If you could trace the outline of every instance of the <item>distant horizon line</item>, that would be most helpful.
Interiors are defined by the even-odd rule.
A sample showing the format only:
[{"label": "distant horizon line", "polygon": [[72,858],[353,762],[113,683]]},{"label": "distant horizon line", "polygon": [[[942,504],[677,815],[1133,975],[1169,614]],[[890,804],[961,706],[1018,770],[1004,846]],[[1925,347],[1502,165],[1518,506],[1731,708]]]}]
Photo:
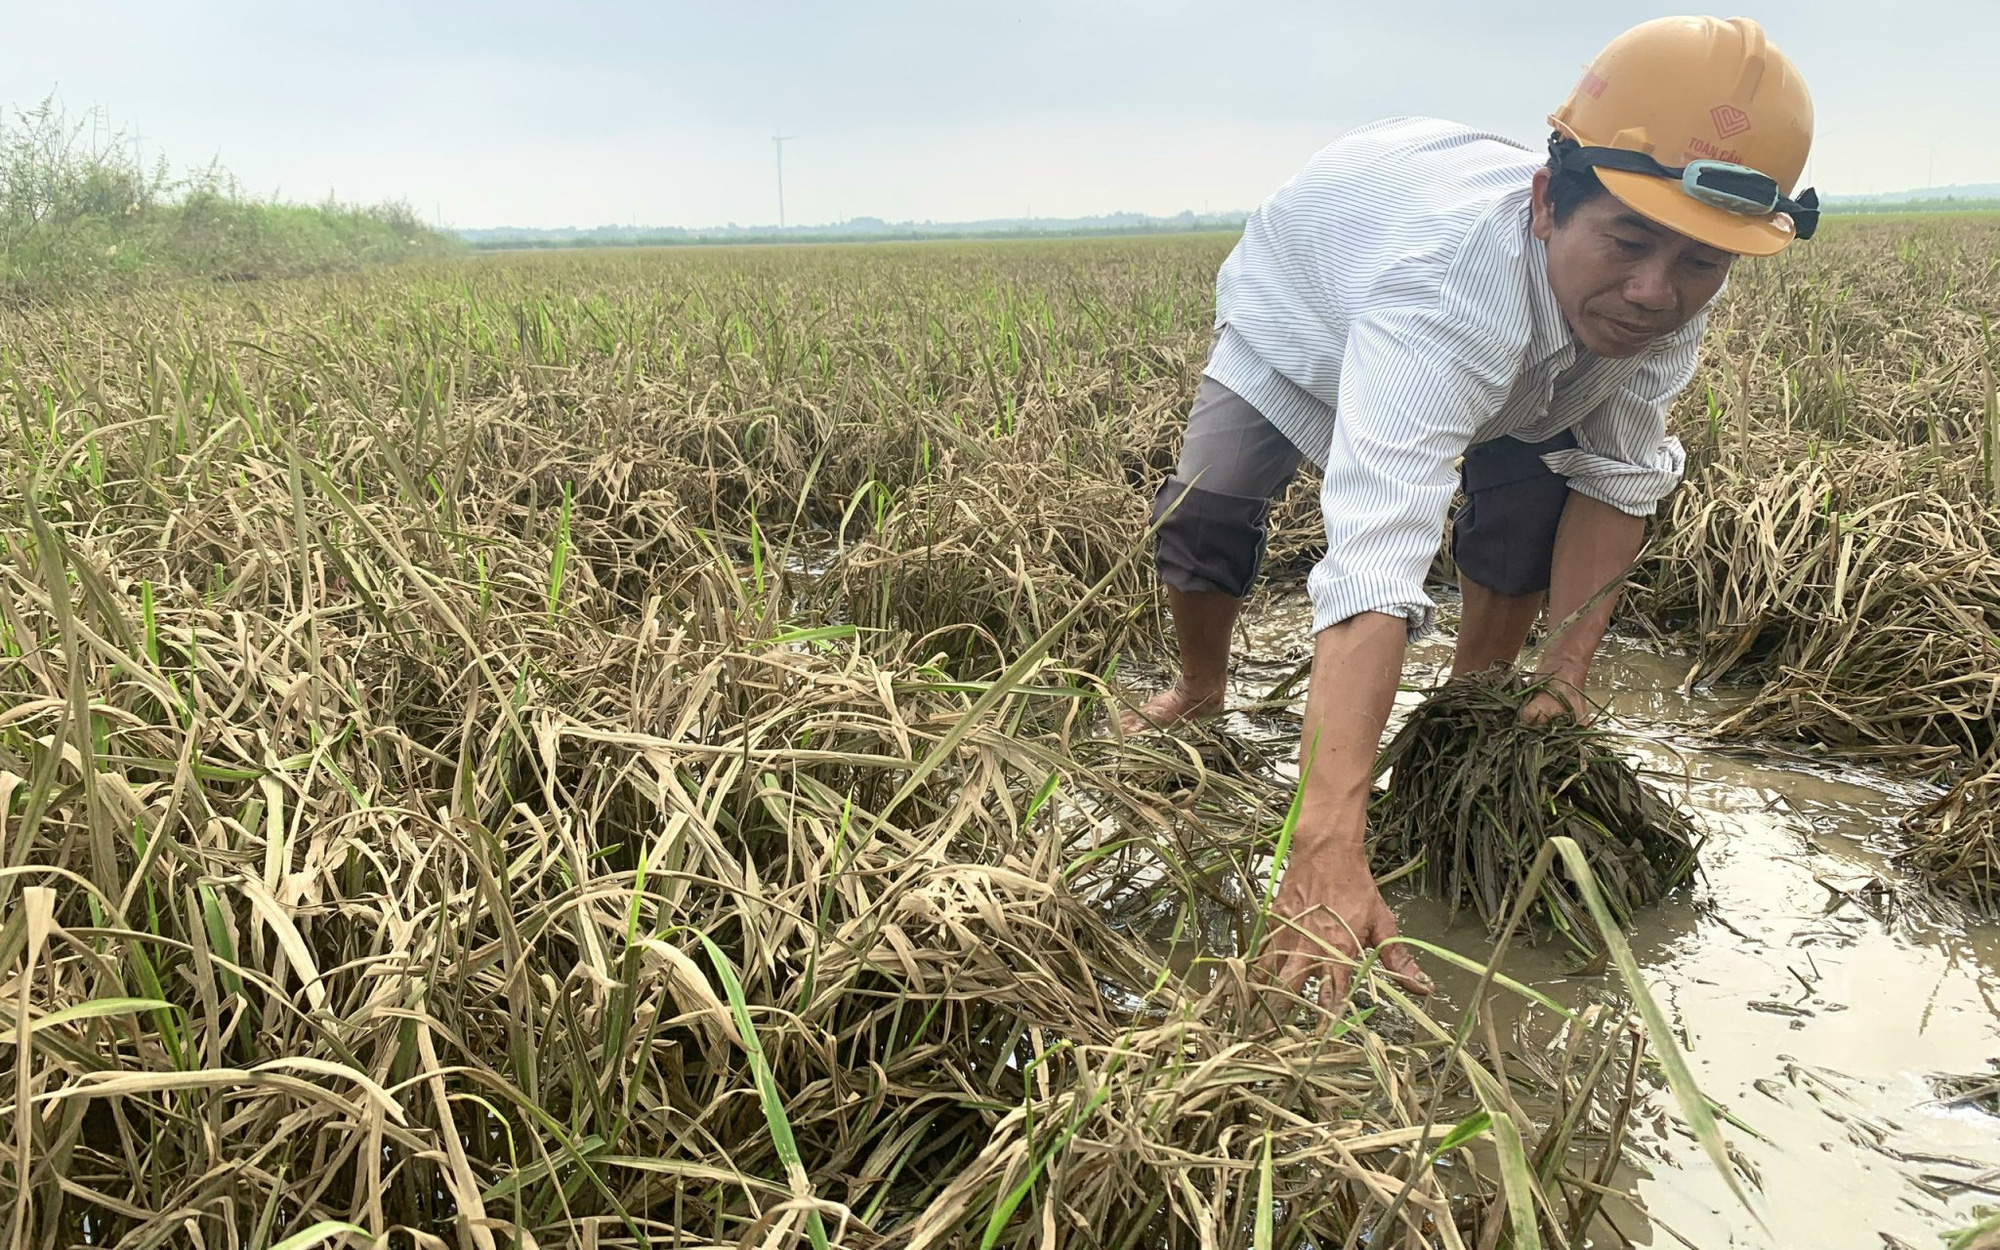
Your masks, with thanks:
[{"label": "distant horizon line", "polygon": [[1079,225],[1173,224],[1209,222],[1238,225],[1247,218],[1250,210],[1184,211],[1164,216],[1125,210],[1074,216],[1039,215],[946,220],[907,218],[894,220],[869,213],[832,221],[805,224],[737,223],[695,226],[622,223],[616,222],[585,226],[451,226],[446,229],[465,236],[514,233],[531,235],[632,233],[636,232],[681,234],[802,233],[833,230],[869,230],[900,231],[927,229],[1058,228]]},{"label": "distant horizon line", "polygon": [[[1127,210],[1069,216],[1002,216],[954,220],[904,218],[890,219],[870,214],[811,224],[728,223],[696,226],[608,222],[594,225],[530,226],[507,225],[443,227],[467,241],[505,237],[536,238],[630,235],[682,236],[783,235],[833,232],[860,233],[905,233],[913,231],[1020,231],[1210,223],[1235,226],[1247,219],[1251,209],[1186,210],[1163,216]],[[1822,202],[1826,207],[1965,199],[1974,200],[2000,199],[2000,183],[1975,183],[1915,188],[1900,191],[1823,195]]]}]

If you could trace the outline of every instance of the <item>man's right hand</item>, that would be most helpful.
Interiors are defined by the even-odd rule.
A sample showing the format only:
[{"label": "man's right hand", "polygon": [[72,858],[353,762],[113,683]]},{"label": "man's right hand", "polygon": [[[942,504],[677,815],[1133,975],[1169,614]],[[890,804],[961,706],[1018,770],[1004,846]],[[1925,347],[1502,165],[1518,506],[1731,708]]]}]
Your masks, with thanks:
[{"label": "man's right hand", "polygon": [[[1345,997],[1362,952],[1399,936],[1397,919],[1382,897],[1365,861],[1331,855],[1294,855],[1286,869],[1270,915],[1270,926],[1260,961],[1265,972],[1297,992],[1313,976],[1320,978],[1320,1004],[1331,1010]],[[1434,989],[1407,946],[1398,943],[1381,950],[1381,966],[1411,992],[1427,996]]]},{"label": "man's right hand", "polygon": [[[1344,996],[1361,952],[1398,936],[1397,920],[1382,899],[1366,861],[1365,836],[1373,766],[1400,675],[1408,622],[1399,616],[1367,611],[1319,632],[1301,732],[1302,790],[1295,835],[1273,906],[1262,960],[1264,968],[1297,991],[1313,975],[1321,977],[1320,1001],[1330,1008]],[[1415,993],[1431,992],[1409,949],[1398,944],[1382,951],[1382,966]]]}]

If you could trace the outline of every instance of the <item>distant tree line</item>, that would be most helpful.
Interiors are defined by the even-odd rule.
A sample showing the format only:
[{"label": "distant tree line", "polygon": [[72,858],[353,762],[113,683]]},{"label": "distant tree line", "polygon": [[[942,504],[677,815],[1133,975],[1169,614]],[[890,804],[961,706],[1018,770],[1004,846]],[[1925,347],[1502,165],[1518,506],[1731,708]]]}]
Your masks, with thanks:
[{"label": "distant tree line", "polygon": [[1966,212],[2000,212],[2000,197],[1963,198],[1953,197],[1859,202],[1839,202],[1826,206],[1828,216]]},{"label": "distant tree line", "polygon": [[[860,243],[957,239],[972,240],[1097,237],[1241,230],[1246,213],[1200,214],[1185,212],[1168,218],[1126,212],[1074,219],[1019,218],[950,223],[904,221],[893,223],[869,216],[826,225],[784,227],[726,225],[721,227],[648,227],[625,225],[553,228],[500,227],[460,229],[456,235],[474,250],[535,250],[788,243]],[[2000,196],[1945,196],[1919,199],[1833,198],[1825,205],[1828,216],[1938,212],[2000,211]]]},{"label": "distant tree line", "polygon": [[666,246],[683,245],[794,242],[844,242],[1089,237],[1140,234],[1178,234],[1241,229],[1245,213],[1197,214],[1186,212],[1164,218],[1123,212],[1080,218],[1002,218],[963,222],[904,221],[891,222],[875,217],[860,217],[837,223],[782,228],[766,226],[670,227],[615,225],[586,228],[546,228],[499,227],[459,230],[457,235],[475,249]]},{"label": "distant tree line", "polygon": [[917,230],[861,233],[816,232],[808,234],[746,231],[736,235],[646,233],[613,236],[523,237],[466,241],[474,251],[587,249],[678,246],[734,246],[760,244],[903,242],[960,240],[1051,240],[1077,238],[1158,235],[1179,235],[1240,230],[1242,224],[1211,223],[1195,227],[1157,225],[1060,229]]}]

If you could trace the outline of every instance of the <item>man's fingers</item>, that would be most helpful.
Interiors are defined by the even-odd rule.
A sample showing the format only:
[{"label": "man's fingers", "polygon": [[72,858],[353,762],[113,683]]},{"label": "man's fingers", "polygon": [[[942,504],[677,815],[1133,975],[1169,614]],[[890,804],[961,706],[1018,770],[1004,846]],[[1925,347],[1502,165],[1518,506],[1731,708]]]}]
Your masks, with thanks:
[{"label": "man's fingers", "polygon": [[1429,977],[1423,972],[1410,948],[1399,943],[1381,948],[1381,962],[1384,970],[1393,976],[1411,992],[1426,996],[1434,992],[1434,986]]},{"label": "man's fingers", "polygon": [[1346,999],[1353,971],[1338,959],[1329,959],[1323,963],[1323,973],[1319,993],[1320,1006],[1329,1012],[1337,1010],[1342,1002]]},{"label": "man's fingers", "polygon": [[[1364,932],[1358,933],[1340,917],[1308,914],[1297,916],[1273,915],[1274,924],[1255,963],[1266,978],[1299,994],[1315,975],[1321,980],[1317,997],[1322,1006],[1333,1011],[1347,995],[1363,948],[1396,935],[1393,916],[1378,918],[1376,923],[1361,926]],[[1405,949],[1393,947],[1383,953],[1383,962],[1388,965],[1392,952],[1396,962],[1390,970],[1414,992],[1429,993],[1429,984]]]},{"label": "man's fingers", "polygon": [[1288,928],[1273,935],[1267,948],[1267,955],[1263,963],[1264,970],[1272,981],[1295,992],[1301,989],[1310,971],[1310,960],[1307,952],[1300,949],[1303,936]]},{"label": "man's fingers", "polygon": [[1306,963],[1295,950],[1287,950],[1272,973],[1272,979],[1295,994],[1306,982]]},{"label": "man's fingers", "polygon": [[1349,949],[1355,945],[1343,930],[1342,939],[1336,942],[1334,949],[1321,952],[1315,962],[1315,970],[1320,974],[1319,1002],[1328,1011],[1336,1010],[1347,995],[1354,971],[1359,962],[1357,949]]},{"label": "man's fingers", "polygon": [[1308,932],[1288,934],[1289,941],[1281,957],[1265,965],[1273,980],[1295,993],[1303,992],[1307,982],[1317,975],[1321,981],[1320,998],[1323,1004],[1332,1006],[1327,997],[1327,988],[1338,983],[1343,994],[1350,962],[1338,951]]},{"label": "man's fingers", "polygon": [[1568,704],[1545,691],[1534,696],[1520,711],[1519,720],[1524,724],[1532,726],[1546,725],[1559,718],[1575,714]]},{"label": "man's fingers", "polygon": [[1339,955],[1324,948],[1322,944],[1307,937],[1300,944],[1300,948],[1294,951],[1285,981],[1286,985],[1295,992],[1302,992],[1307,982],[1317,975],[1324,982],[1334,975],[1334,971],[1342,966]]},{"label": "man's fingers", "polygon": [[1281,984],[1289,984],[1301,936],[1292,920],[1273,912],[1269,917],[1272,927],[1264,936],[1262,950],[1257,959],[1258,968],[1272,981]]}]

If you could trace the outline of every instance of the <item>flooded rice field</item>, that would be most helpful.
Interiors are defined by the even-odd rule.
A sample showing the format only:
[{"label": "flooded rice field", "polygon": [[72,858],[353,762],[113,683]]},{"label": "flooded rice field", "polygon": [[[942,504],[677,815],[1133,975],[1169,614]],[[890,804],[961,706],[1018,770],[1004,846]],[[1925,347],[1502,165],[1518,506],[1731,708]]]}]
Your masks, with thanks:
[{"label": "flooded rice field", "polygon": [[[1640,1208],[1611,1206],[1604,1246],[1797,1247],[1837,1250],[1935,1246],[1940,1232],[1969,1224],[1975,1207],[2000,1200],[2000,1116],[1952,1098],[1950,1078],[1993,1074],[2000,1051],[2000,927],[1974,922],[1950,905],[1927,901],[1891,864],[1900,817],[1935,791],[1849,762],[1706,741],[1702,733],[1732,706],[1728,692],[1681,690],[1686,665],[1635,641],[1612,638],[1595,664],[1592,695],[1656,783],[1681,792],[1706,834],[1698,883],[1642,914],[1628,938],[1658,998],[1676,1024],[1700,1087],[1740,1124],[1729,1137],[1757,1191],[1766,1231],[1735,1200],[1674,1116],[1663,1089],[1639,1120],[1634,1149]],[[1310,603],[1294,593],[1274,595],[1246,614],[1233,676],[1232,706],[1258,702],[1309,657]],[[1574,1007],[1601,999],[1614,985],[1604,976],[1573,974],[1573,958],[1560,944],[1514,945],[1503,971]],[[1405,932],[1480,958],[1489,947],[1477,920],[1396,886],[1387,887]],[[1304,689],[1290,708],[1229,714],[1217,732],[1258,740],[1268,758],[1290,760]],[[1398,715],[1406,714],[1450,666],[1450,619],[1441,633],[1411,648]],[[1425,966],[1439,982],[1438,1017],[1453,1018],[1469,998],[1477,978],[1431,959]]]},{"label": "flooded rice field", "polygon": [[[1256,939],[1299,731],[1284,695],[1183,738],[1100,738],[1107,672],[1140,685],[1173,645],[1162,592],[1140,542],[1213,335],[1213,286],[1229,237],[521,256],[0,310],[7,496],[0,500],[0,995],[8,1004],[0,1203],[25,1244],[738,1246],[918,1250],[949,1246],[1495,1250],[1496,1246],[1929,1247],[2000,1199],[1996,936],[1937,899],[2000,901],[2000,534],[1992,443],[1999,220],[1857,224],[1731,281],[1696,379],[1669,418],[1689,461],[1630,605],[1635,619],[1770,676],[1757,691],[1677,694],[1692,659],[1614,644],[1598,671],[1632,755],[1675,783],[1708,835],[1704,878],[1640,915],[1630,939],[1670,1022],[1642,1040],[1663,1073],[1684,1048],[1758,1194],[1759,1216],[1737,1204],[1700,1103],[1671,1099],[1617,1008],[1628,981],[1577,972],[1553,942],[1507,955],[1506,972],[1586,1011],[1551,1059],[1556,1012],[1489,997],[1496,1034],[1457,1035],[1475,987],[1427,955],[1444,1002],[1393,1010],[1379,982],[1338,1016],[1255,978],[1227,939]],[[1261,601],[1239,658],[1239,704],[1258,705],[1305,657],[1303,602]],[[1389,887],[1409,932],[1477,959],[1491,948],[1479,923],[1407,894],[1414,876]],[[1922,762],[1953,791],[1900,829],[1929,789],[1813,753],[1816,742]],[[1273,515],[1272,567],[1295,566],[1321,530],[1315,493],[1297,489]],[[1447,659],[1441,640],[1412,653],[1410,705]],[[1152,930],[1197,925],[1200,977]]]}]

